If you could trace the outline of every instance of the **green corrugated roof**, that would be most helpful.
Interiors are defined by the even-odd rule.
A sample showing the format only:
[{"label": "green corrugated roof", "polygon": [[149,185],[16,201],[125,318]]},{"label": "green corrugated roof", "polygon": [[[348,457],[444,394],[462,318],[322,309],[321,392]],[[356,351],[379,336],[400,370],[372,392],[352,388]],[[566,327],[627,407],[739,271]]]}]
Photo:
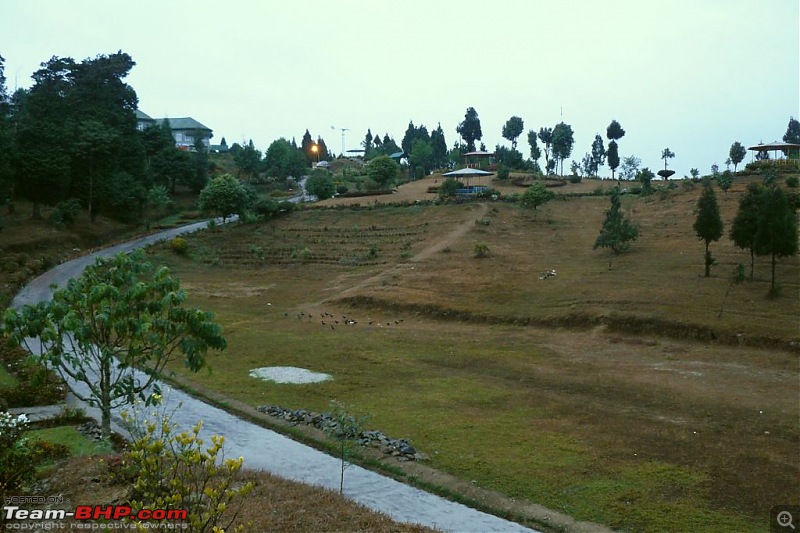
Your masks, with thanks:
[{"label": "green corrugated roof", "polygon": [[[214,130],[202,124],[190,117],[180,117],[178,118],[168,118],[165,120],[169,120],[170,126],[172,130],[205,130],[210,132]],[[162,124],[165,119],[156,119],[157,124]]]}]

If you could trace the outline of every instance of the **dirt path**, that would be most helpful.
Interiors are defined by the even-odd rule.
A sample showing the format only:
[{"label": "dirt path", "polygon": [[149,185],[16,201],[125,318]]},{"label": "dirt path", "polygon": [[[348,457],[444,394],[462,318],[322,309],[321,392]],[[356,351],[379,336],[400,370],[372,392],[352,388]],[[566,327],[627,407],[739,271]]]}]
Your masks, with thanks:
[{"label": "dirt path", "polygon": [[416,254],[407,261],[387,269],[358,282],[339,292],[334,291],[333,295],[313,305],[320,305],[331,300],[351,296],[368,286],[379,283],[387,278],[400,271],[414,268],[414,265],[426,260],[433,255],[454,244],[461,239],[475,226],[475,222],[486,215],[488,211],[488,205],[484,203],[474,204],[478,211],[470,213],[471,216],[456,226],[449,232]]}]

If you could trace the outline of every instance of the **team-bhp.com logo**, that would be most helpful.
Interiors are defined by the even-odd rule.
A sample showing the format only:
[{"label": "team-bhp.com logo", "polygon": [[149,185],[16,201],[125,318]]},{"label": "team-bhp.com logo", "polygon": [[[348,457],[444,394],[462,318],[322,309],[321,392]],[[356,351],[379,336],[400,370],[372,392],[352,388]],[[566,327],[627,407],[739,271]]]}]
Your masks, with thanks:
[{"label": "team-bhp.com logo", "polygon": [[[122,505],[108,506],[96,505],[92,506],[84,505],[77,506],[73,512],[62,509],[24,509],[17,505],[4,505],[3,514],[6,521],[5,529],[20,530],[87,529],[120,529],[132,525],[132,521],[151,529],[183,529],[187,527],[186,521],[188,516],[187,510],[179,509],[143,509],[135,511],[129,506]],[[71,519],[69,525],[62,522]]]}]

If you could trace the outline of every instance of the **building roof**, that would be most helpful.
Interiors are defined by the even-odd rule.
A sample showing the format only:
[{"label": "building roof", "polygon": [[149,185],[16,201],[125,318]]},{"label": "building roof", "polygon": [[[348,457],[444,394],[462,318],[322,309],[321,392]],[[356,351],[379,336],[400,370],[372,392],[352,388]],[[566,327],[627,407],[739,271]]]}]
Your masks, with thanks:
[{"label": "building roof", "polygon": [[172,130],[204,130],[212,133],[212,129],[202,124],[190,117],[179,117],[177,118],[156,119],[156,122],[160,125],[166,120],[168,120]]},{"label": "building roof", "polygon": [[140,121],[155,122],[155,119],[154,119],[145,113],[138,109],[136,109],[135,112],[137,120]]}]

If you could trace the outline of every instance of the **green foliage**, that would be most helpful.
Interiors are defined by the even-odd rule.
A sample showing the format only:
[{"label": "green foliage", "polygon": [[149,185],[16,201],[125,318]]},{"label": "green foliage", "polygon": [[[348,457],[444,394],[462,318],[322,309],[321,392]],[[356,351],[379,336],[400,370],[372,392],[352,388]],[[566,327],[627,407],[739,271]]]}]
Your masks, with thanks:
[{"label": "green foliage", "polygon": [[464,120],[458,124],[456,131],[467,144],[466,149],[469,153],[476,150],[475,142],[477,140],[481,140],[482,136],[481,126],[477,111],[473,107],[469,107],[466,111]]},{"label": "green foliage", "polygon": [[665,164],[665,166],[664,170],[668,170],[667,169],[668,160],[675,157],[675,153],[670,150],[669,148],[664,148],[666,149],[662,150],[661,159],[663,159]]},{"label": "green foliage", "polygon": [[798,233],[797,218],[789,203],[786,193],[778,187],[773,187],[761,192],[761,204],[758,215],[758,223],[756,232],[753,239],[753,246],[757,255],[771,256],[771,289],[776,290],[775,270],[776,258],[795,256],[798,251]]},{"label": "green foliage", "polygon": [[526,208],[533,208],[535,211],[539,206],[544,204],[555,198],[555,194],[546,187],[543,182],[537,181],[527,189],[520,199],[521,205]]},{"label": "green foliage", "polygon": [[620,173],[620,179],[625,180],[632,180],[636,179],[641,163],[641,159],[633,155],[623,158]]},{"label": "green foliage", "polygon": [[615,177],[615,170],[619,167],[620,161],[617,142],[612,139],[609,143],[607,153],[607,160],[609,168],[612,170],[612,179],[616,178]]},{"label": "green foliage", "polygon": [[591,162],[590,169],[593,175],[597,176],[599,171],[599,167],[603,166],[606,158],[607,153],[604,147],[602,136],[597,133],[592,144],[590,160]]},{"label": "green foliage", "polygon": [[730,237],[736,246],[742,249],[749,250],[751,259],[750,266],[750,279],[754,277],[755,237],[758,230],[758,223],[760,215],[761,203],[761,199],[763,192],[762,187],[754,183],[748,185],[746,193],[740,198],[738,209],[731,226],[730,233]]},{"label": "green foliage", "polygon": [[385,189],[391,187],[399,173],[400,169],[398,164],[394,160],[387,156],[380,156],[371,160],[366,166],[366,171],[369,178],[375,182],[380,187]]},{"label": "green foliage", "polygon": [[422,169],[422,177],[434,169],[434,153],[431,143],[418,139],[413,142],[409,158],[411,164],[414,169]]},{"label": "green foliage", "polygon": [[5,503],[5,496],[16,493],[27,483],[33,480],[35,468],[33,448],[28,440],[22,436],[28,424],[28,418],[24,415],[13,415],[7,412],[0,411],[0,497]]},{"label": "green foliage", "polygon": [[66,200],[57,204],[50,216],[50,222],[55,228],[60,229],[72,227],[75,223],[82,210],[79,199],[71,198],[73,199]]},{"label": "green foliage", "polygon": [[523,156],[520,152],[513,148],[510,149],[504,146],[497,145],[495,149],[495,160],[497,164],[514,169],[520,170],[525,169],[525,161],[523,160]]},{"label": "green foliage", "polygon": [[455,197],[458,189],[464,188],[464,184],[452,177],[448,177],[448,178],[444,180],[440,187],[438,189],[438,194],[440,198],[451,198]]},{"label": "green foliage", "polygon": [[[235,150],[231,150],[239,175],[244,177],[252,181],[258,177],[261,166],[261,160],[262,154],[255,147],[251,138],[248,143],[243,147],[236,145],[239,149]],[[278,159],[285,154],[273,153],[272,164],[279,165]],[[275,149],[276,152],[281,150]]]},{"label": "green foliage", "polygon": [[517,116],[512,116],[504,125],[502,129],[502,136],[511,142],[512,146],[512,150],[516,150],[517,142],[518,137],[522,134],[524,126],[523,119]]},{"label": "green foliage", "polygon": [[783,137],[783,141],[787,143],[800,144],[800,121],[799,121],[793,117],[790,117],[787,127],[787,129]]},{"label": "green foliage", "polygon": [[178,255],[183,256],[187,256],[189,247],[188,242],[185,238],[179,236],[174,238],[169,241],[169,247],[171,251]]},{"label": "green foliage", "polygon": [[[215,323],[213,314],[183,306],[186,296],[177,279],[170,277],[167,267],[154,268],[145,259],[142,251],[129,254],[122,253],[109,258],[100,258],[79,277],[70,280],[66,288],[56,291],[51,300],[17,309],[7,309],[4,315],[4,332],[14,344],[28,346],[28,339],[40,337],[42,345],[42,360],[67,380],[76,382],[81,387],[69,386],[76,396],[101,410],[103,435],[109,437],[111,408],[131,403],[135,395],[149,401],[158,391],[156,379],[167,363],[181,355],[187,368],[196,372],[206,364],[205,356],[209,349],[222,350],[227,346],[220,327]],[[143,370],[145,377],[140,380],[134,377],[134,368]],[[79,390],[85,384],[88,392]]]},{"label": "green foliage", "polygon": [[283,137],[272,142],[267,150],[264,163],[266,167],[266,171],[268,176],[284,180],[290,176],[297,177],[305,174],[306,162],[302,150],[299,150]]},{"label": "green foliage", "polygon": [[228,173],[215,177],[200,193],[199,202],[200,210],[212,212],[221,217],[224,221],[230,216],[234,214],[243,214],[248,207],[250,197],[247,190],[238,179]]},{"label": "green foliage", "polygon": [[625,134],[625,130],[621,126],[618,121],[612,119],[612,121],[607,128],[606,132],[608,140],[613,140],[615,141],[621,139]]},{"label": "green foliage", "polygon": [[645,167],[636,174],[636,178],[641,184],[642,189],[641,190],[642,195],[648,195],[652,193],[652,181],[655,176],[651,170],[647,167]]},{"label": "green foliage", "polygon": [[339,444],[340,462],[341,466],[340,473],[340,494],[343,493],[344,476],[346,468],[350,466],[349,460],[357,446],[357,439],[362,430],[364,422],[363,418],[349,415],[342,404],[337,401],[331,401],[332,417],[332,423],[324,428],[326,434],[330,437],[334,438]]},{"label": "green foliage", "polygon": [[731,161],[734,165],[734,173],[737,168],[739,163],[743,161],[746,155],[746,149],[738,140],[731,145],[729,152],[729,156]]},{"label": "green foliage", "polygon": [[[202,422],[197,423],[191,430],[178,432],[169,415],[158,412],[150,420],[139,412],[132,414],[125,412],[122,418],[133,439],[120,464],[115,467],[117,476],[130,483],[132,490],[129,504],[136,509],[178,509],[187,511],[187,524],[192,532],[243,531],[244,525],[235,525],[246,496],[255,488],[252,482],[241,484],[235,479],[243,465],[243,458],[224,458],[224,437],[212,434],[210,445],[200,438]],[[147,528],[139,522],[138,529]]]},{"label": "green foliage", "polygon": [[710,276],[710,269],[714,262],[713,258],[709,249],[710,242],[719,240],[723,233],[723,224],[715,194],[709,182],[706,182],[697,205],[697,217],[693,225],[693,228],[698,238],[705,242],[705,277]]},{"label": "green foliage", "polygon": [[479,242],[474,245],[473,250],[473,254],[475,258],[484,258],[488,257],[489,253],[489,246],[485,243]]},{"label": "green foliage", "polygon": [[336,189],[332,178],[325,173],[315,173],[307,179],[305,183],[305,190],[310,194],[315,196],[320,200],[324,200],[333,197],[336,191]]},{"label": "green foliage", "polygon": [[600,233],[594,245],[594,249],[601,248],[610,248],[615,255],[628,251],[631,243],[637,239],[639,235],[639,229],[626,218],[621,209],[621,204],[620,195],[618,189],[614,189],[610,198],[611,206],[606,212]]},{"label": "green foliage", "polygon": [[561,122],[553,128],[552,139],[552,148],[554,159],[561,162],[561,174],[563,177],[563,163],[570,155],[572,151],[574,143],[574,135],[571,126],[564,123],[565,122]]},{"label": "green foliage", "polygon": [[510,170],[506,165],[500,164],[497,169],[496,176],[498,180],[508,180],[510,176]]},{"label": "green foliage", "polygon": [[785,184],[790,188],[797,188],[800,183],[800,181],[796,175],[790,175],[792,176],[787,176],[785,179]]},{"label": "green foliage", "polygon": [[717,183],[721,190],[725,192],[729,190],[733,183],[734,179],[733,173],[728,170],[724,170],[717,178]]}]

